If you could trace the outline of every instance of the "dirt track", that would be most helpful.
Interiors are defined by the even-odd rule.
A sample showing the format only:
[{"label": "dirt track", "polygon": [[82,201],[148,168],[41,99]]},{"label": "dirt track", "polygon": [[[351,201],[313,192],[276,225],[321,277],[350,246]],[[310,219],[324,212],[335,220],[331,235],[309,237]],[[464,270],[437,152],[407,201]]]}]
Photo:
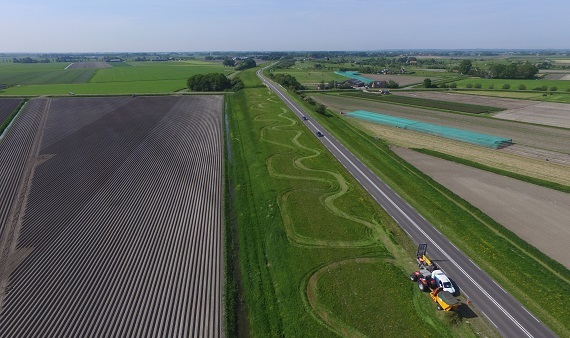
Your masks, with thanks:
[{"label": "dirt track", "polygon": [[570,194],[560,192],[530,184],[520,181],[418,153],[404,148],[393,148],[396,153],[410,163],[479,209],[526,241],[570,269],[570,253],[567,249],[567,244],[570,240],[570,208]]}]

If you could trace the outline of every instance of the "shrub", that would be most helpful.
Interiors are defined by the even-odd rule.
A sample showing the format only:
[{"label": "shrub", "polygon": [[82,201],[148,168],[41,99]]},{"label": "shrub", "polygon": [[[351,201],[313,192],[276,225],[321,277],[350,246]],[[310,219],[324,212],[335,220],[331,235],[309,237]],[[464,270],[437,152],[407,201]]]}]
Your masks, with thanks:
[{"label": "shrub", "polygon": [[520,84],[518,87],[518,90],[526,90],[526,86],[524,84]]},{"label": "shrub", "polygon": [[488,89],[494,89],[494,84],[489,84]]},{"label": "shrub", "polygon": [[551,86],[549,90],[553,92],[558,90],[559,89],[555,86]]},{"label": "shrub", "polygon": [[510,84],[504,84],[502,87],[502,89],[510,89]]},{"label": "shrub", "polygon": [[570,92],[570,88],[568,88],[564,91],[569,92]]},{"label": "shrub", "polygon": [[474,83],[474,88],[480,89],[481,88],[481,84],[480,83],[476,83],[475,85]]},{"label": "shrub", "polygon": [[547,91],[548,87],[547,85],[544,85],[540,87],[542,91]]},{"label": "shrub", "polygon": [[466,88],[471,88],[474,86],[470,83],[468,83],[467,85],[466,83]]},{"label": "shrub", "polygon": [[458,85],[454,82],[453,82],[449,84],[449,88],[456,88],[457,86]]},{"label": "shrub", "polygon": [[451,311],[447,312],[444,312],[444,321],[449,325],[456,325],[460,323],[462,319],[456,311]]}]

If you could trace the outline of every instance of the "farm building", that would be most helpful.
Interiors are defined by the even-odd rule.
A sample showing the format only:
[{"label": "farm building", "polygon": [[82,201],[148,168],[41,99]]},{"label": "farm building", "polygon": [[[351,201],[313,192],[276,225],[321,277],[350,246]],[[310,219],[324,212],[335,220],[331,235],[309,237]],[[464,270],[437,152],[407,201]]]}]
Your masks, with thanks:
[{"label": "farm building", "polygon": [[387,88],[387,81],[383,81],[384,80],[380,81],[373,81],[370,85],[370,87],[375,88]]}]

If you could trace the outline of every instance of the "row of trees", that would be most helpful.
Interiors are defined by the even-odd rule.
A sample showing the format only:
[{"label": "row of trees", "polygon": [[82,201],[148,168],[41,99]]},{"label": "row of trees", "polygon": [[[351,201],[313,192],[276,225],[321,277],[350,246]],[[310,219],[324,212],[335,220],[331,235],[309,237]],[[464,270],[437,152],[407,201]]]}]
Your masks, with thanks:
[{"label": "row of trees", "polygon": [[296,91],[305,89],[305,88],[302,84],[298,82],[296,78],[288,74],[278,74],[270,73],[269,75],[272,80],[284,86]]},{"label": "row of trees", "polygon": [[213,91],[226,91],[230,90],[237,91],[245,87],[243,83],[240,78],[228,79],[224,74],[218,73],[210,73],[208,74],[197,74],[190,77],[187,81],[187,87],[192,91],[206,92]]},{"label": "row of trees", "polygon": [[51,61],[48,59],[43,59],[39,60],[37,59],[33,59],[29,57],[26,57],[22,58],[13,58],[12,61],[14,63],[48,63]]},{"label": "row of trees", "polygon": [[473,68],[471,60],[462,60],[458,68],[459,72],[462,74],[482,77],[487,78],[512,79],[532,79],[539,71],[538,67],[527,62],[523,63],[512,63],[507,65],[503,64],[491,64],[487,70]]}]

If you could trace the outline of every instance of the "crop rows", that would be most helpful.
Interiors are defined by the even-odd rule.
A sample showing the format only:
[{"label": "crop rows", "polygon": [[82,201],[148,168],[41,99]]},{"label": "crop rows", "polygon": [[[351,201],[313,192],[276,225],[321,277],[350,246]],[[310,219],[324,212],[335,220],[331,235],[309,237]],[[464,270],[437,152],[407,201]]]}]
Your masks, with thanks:
[{"label": "crop rows", "polygon": [[19,105],[22,100],[20,99],[0,99],[0,126],[4,121],[14,110]]},{"label": "crop rows", "polygon": [[48,160],[36,168],[18,245],[18,249],[33,248],[31,253],[12,275],[0,318],[0,336],[199,336],[216,337],[221,335],[221,226],[222,188],[221,97],[167,97],[107,99],[53,99],[40,154]]},{"label": "crop rows", "polygon": [[471,104],[428,99],[418,97],[414,97],[394,95],[384,95],[361,93],[346,93],[341,95],[352,97],[361,98],[376,101],[391,103],[402,104],[437,109],[441,109],[460,112],[477,114],[484,113],[490,113],[503,110],[503,109],[495,107],[475,105]]}]

